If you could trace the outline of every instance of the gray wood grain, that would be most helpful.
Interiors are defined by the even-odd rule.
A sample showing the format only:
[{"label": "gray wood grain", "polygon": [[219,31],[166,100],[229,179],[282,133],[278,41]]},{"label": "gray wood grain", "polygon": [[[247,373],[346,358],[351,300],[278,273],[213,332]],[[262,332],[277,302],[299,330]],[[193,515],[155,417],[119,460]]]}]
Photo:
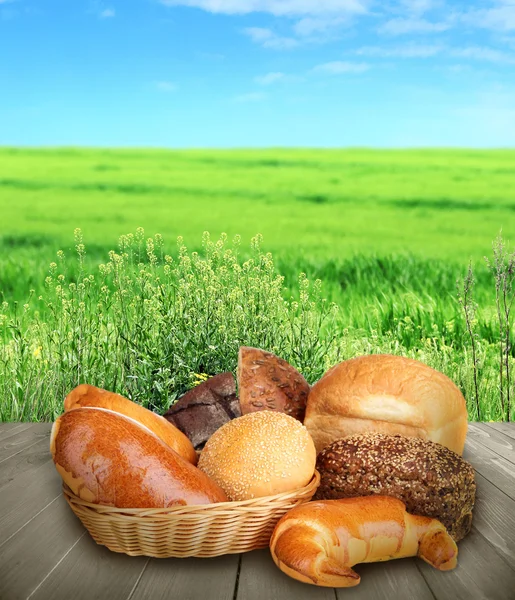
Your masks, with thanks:
[{"label": "gray wood grain", "polygon": [[1,423],[2,428],[0,430],[0,441],[8,438],[13,435],[31,427],[34,423]]},{"label": "gray wood grain", "polygon": [[0,489],[24,473],[38,469],[43,464],[49,461],[49,446],[48,437],[45,438],[26,448],[20,452],[4,460],[0,465]]},{"label": "gray wood grain", "polygon": [[417,567],[418,558],[408,558],[376,563],[356,565],[354,569],[361,577],[361,582],[357,587],[349,589],[340,589],[336,591],[337,600],[382,600],[388,598],[395,598],[395,600],[434,600],[434,596],[424,578]]},{"label": "gray wood grain", "polygon": [[492,450],[505,459],[515,464],[515,440],[496,430],[483,424],[477,423],[469,424],[467,437],[474,440]]},{"label": "gray wood grain", "polygon": [[467,460],[474,466],[475,470],[508,495],[515,500],[515,465],[500,456],[495,452],[484,446],[478,441],[476,437],[468,436],[463,457]]},{"label": "gray wood grain", "polygon": [[1,499],[0,508],[0,540],[4,540],[14,533],[58,496],[62,493],[62,481],[54,466],[49,450],[47,450],[47,459],[36,469],[23,473],[1,489],[0,494]]},{"label": "gray wood grain", "polygon": [[491,422],[482,424],[482,427],[492,428],[515,440],[515,423],[511,422],[496,422],[490,423]]},{"label": "gray wood grain", "polygon": [[430,587],[435,597],[440,600],[513,600],[515,585],[515,572],[488,541],[473,527],[469,535],[459,543],[458,565],[456,569],[446,572],[441,572],[422,561],[418,561],[417,565]]},{"label": "gray wood grain", "polygon": [[90,600],[94,598],[103,598],[111,600],[127,600],[136,584],[148,561],[148,557],[133,557],[109,551],[106,547],[97,545],[91,537],[86,533],[45,578],[31,595],[29,600],[83,600]]},{"label": "gray wood grain", "polygon": [[36,423],[27,428],[17,432],[0,442],[0,464],[5,460],[14,455],[21,452],[26,448],[34,444],[43,439],[47,439],[49,444],[50,429],[46,423]]},{"label": "gray wood grain", "polygon": [[473,525],[496,549],[498,553],[503,555],[509,563],[515,565],[515,501],[493,485],[481,475],[476,475],[477,490],[476,503],[473,512]]},{"label": "gray wood grain", "polygon": [[239,559],[239,555],[227,555],[219,557],[206,559],[191,558],[179,559],[151,559],[136,586],[130,600],[197,600],[205,598],[211,600],[232,600],[235,588]]},{"label": "gray wood grain", "polygon": [[[68,506],[62,497],[57,499],[0,547],[0,598],[8,600],[21,600],[27,598],[85,532],[84,528]],[[47,597],[52,599],[52,594]]]},{"label": "gray wood grain", "polygon": [[241,600],[257,600],[277,598],[283,600],[334,600],[335,596],[333,589],[314,586],[302,583],[289,577],[283,573],[275,566],[268,549],[264,549],[243,554],[241,564],[237,598]]}]

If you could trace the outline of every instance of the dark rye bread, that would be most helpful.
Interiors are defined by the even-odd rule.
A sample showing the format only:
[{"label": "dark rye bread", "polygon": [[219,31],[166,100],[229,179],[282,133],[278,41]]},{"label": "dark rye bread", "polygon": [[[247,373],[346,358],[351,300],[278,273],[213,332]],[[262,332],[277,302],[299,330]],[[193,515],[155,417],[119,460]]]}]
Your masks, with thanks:
[{"label": "dark rye bread", "polygon": [[322,479],[314,499],[335,499],[378,494],[396,497],[404,502],[409,513],[439,519],[457,542],[470,532],[476,487],[473,467],[456,453],[437,443],[425,440],[397,435],[372,434],[350,436],[334,442],[318,454],[316,467]]},{"label": "dark rye bread", "polygon": [[188,437],[196,450],[201,450],[211,435],[224,424],[236,417],[241,416],[239,401],[236,395],[236,382],[231,372],[218,374],[187,392],[164,414],[165,418],[174,425]]}]

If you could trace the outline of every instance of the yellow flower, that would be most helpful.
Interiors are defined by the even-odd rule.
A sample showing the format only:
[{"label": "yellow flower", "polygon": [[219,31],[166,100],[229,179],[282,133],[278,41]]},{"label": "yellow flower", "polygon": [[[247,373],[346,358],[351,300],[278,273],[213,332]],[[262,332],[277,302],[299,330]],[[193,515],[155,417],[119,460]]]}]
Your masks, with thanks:
[{"label": "yellow flower", "polygon": [[40,359],[41,357],[40,358],[42,347],[43,346],[39,346],[34,350],[33,355],[36,359]]}]

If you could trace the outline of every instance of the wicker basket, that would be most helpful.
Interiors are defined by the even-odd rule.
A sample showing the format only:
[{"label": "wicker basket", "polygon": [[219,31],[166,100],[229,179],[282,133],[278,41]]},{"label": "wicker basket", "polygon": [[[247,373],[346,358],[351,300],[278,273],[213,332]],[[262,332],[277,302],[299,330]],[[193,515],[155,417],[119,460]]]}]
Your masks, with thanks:
[{"label": "wicker basket", "polygon": [[143,555],[159,558],[176,557],[211,557],[227,554],[240,553],[267,547],[276,522],[294,506],[311,500],[320,482],[319,472],[315,471],[314,477],[306,487],[286,493],[244,501],[219,503],[208,505],[184,506],[161,509],[125,509],[89,503],[79,498],[64,484],[63,489],[67,502],[98,544],[107,546],[110,550],[134,556]]}]

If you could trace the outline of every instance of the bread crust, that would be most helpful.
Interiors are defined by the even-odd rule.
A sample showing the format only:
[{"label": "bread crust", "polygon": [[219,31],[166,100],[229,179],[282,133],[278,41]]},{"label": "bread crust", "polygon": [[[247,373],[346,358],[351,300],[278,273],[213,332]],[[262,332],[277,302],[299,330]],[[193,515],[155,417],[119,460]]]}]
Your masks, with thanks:
[{"label": "bread crust", "polygon": [[190,390],[173,404],[169,410],[164,414],[164,418],[188,436],[196,450],[201,450],[212,434],[224,424],[234,418],[241,416],[240,404],[236,395],[236,383],[232,372],[225,372],[212,377]]},{"label": "bread crust", "polygon": [[81,384],[72,390],[65,399],[64,404],[65,411],[87,407],[105,408],[119,413],[140,422],[156,434],[162,441],[173,449],[181,456],[193,464],[197,464],[197,455],[192,444],[185,434],[164,418],[118,394],[87,384]]},{"label": "bread crust", "polygon": [[476,489],[474,467],[457,454],[440,444],[412,437],[377,434],[364,434],[350,436],[332,443],[317,456],[317,468],[322,478],[314,499],[334,499],[375,495],[386,495],[396,497],[406,504],[407,510],[411,513],[440,520],[455,540],[459,541],[470,532]]},{"label": "bread crust", "polygon": [[318,452],[335,440],[357,433],[381,432],[387,434],[399,434],[426,439],[442,444],[461,455],[464,449],[468,418],[465,399],[456,385],[445,375],[416,360],[390,355],[370,355],[347,360],[333,367],[312,387],[309,395],[304,423],[312,435]]},{"label": "bread crust", "polygon": [[55,465],[64,481],[76,495],[90,502],[124,508],[165,508],[177,505],[199,505],[228,501],[227,497],[220,487],[205,474],[183,458],[160,439],[149,429],[132,418],[107,409],[86,407],[73,409],[60,416],[53,427],[50,445]]},{"label": "bread crust", "polygon": [[237,374],[239,395],[242,414],[266,410],[282,412],[302,422],[304,418],[310,387],[304,377],[292,366],[286,361],[269,352],[257,348],[247,347],[240,347],[238,357],[238,365]]},{"label": "bread crust", "polygon": [[299,505],[291,510],[277,523],[270,541],[270,550],[275,564],[289,576],[303,582],[325,587],[352,587],[360,583],[360,577],[352,568],[355,564],[382,561],[413,556],[418,556],[439,570],[452,570],[457,564],[457,546],[439,521],[425,517],[415,516],[406,512],[404,504],[395,498],[382,496],[311,502]]},{"label": "bread crust", "polygon": [[242,416],[227,423],[217,430],[208,441],[199,458],[199,468],[203,470],[224,489],[230,499],[237,501],[273,495],[294,490],[303,487],[309,483],[314,474],[316,455],[314,444],[305,427],[297,420],[284,414],[271,411],[260,411]]}]

